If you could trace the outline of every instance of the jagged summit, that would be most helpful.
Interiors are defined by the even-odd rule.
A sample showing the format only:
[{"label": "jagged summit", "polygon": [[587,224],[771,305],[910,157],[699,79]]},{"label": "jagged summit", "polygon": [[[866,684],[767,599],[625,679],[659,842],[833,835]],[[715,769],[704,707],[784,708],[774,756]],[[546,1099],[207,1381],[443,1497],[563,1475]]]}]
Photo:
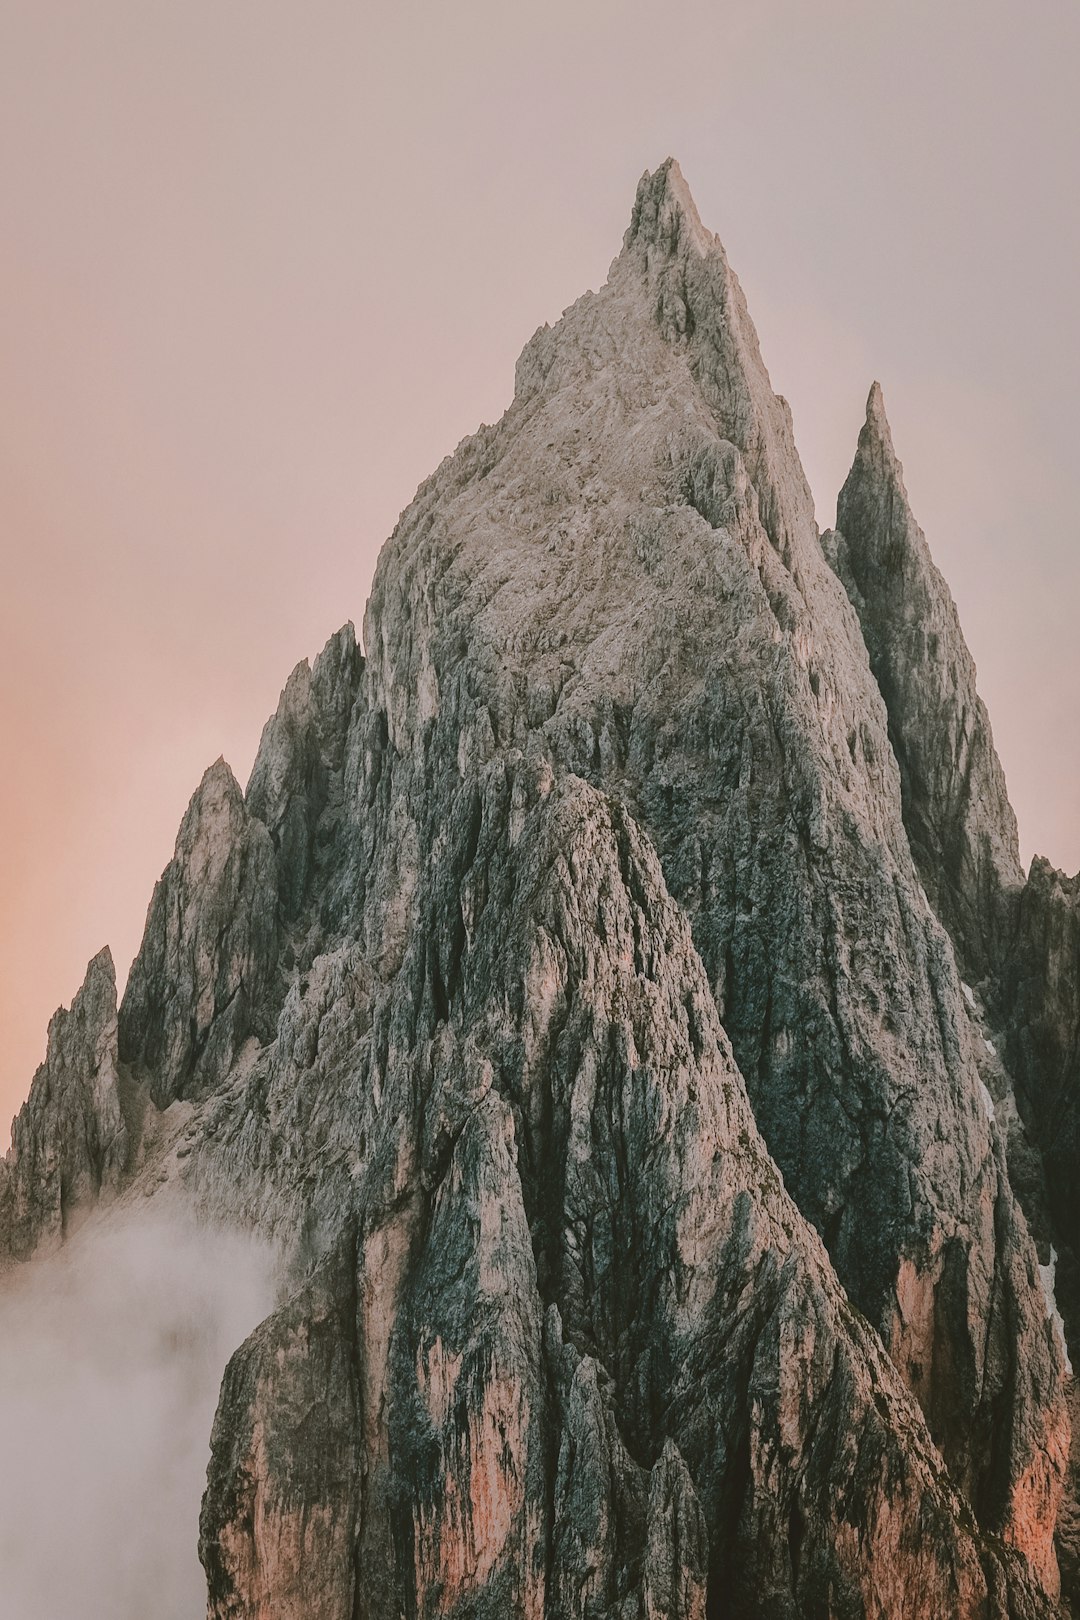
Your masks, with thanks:
[{"label": "jagged summit", "polygon": [[[881,384],[875,380],[872,384],[867,398],[864,422],[859,434],[855,461],[848,482],[858,469],[864,471],[885,489],[892,491],[902,506],[907,507],[908,498],[903,479],[903,468],[896,454],[891,428],[887,415]],[[843,530],[838,511],[837,529]],[[845,499],[842,493],[838,501]]]},{"label": "jagged summit", "polygon": [[881,384],[876,380],[872,383],[867,399],[864,425],[860,433],[859,449],[874,457],[882,468],[888,468],[894,475],[902,488],[902,470],[896,456],[891,429],[887,416]]},{"label": "jagged summit", "polygon": [[682,245],[691,245],[702,257],[711,250],[720,249],[720,241],[703,224],[688,185],[676,160],[670,156],[654,172],[645,171],[638,185],[631,220],[624,238],[624,248],[639,240],[654,243],[669,251]]},{"label": "jagged summit", "polygon": [[910,508],[879,385],[872,386],[854,460],[837,502],[837,532],[825,542],[859,616],[874,673],[888,709],[890,737],[902,773],[905,821],[922,877],[974,978],[1000,963],[1022,877],[1015,819],[985,708],[977,692],[975,665],[963,636],[955,604]]},{"label": "jagged summit", "polygon": [[995,804],[971,672],[892,472],[874,393],[835,533],[822,548],[786,405],[774,395],[739,284],[671,161],[643,179],[609,280],[525,345],[511,409],[460,446],[419,489],[380,555],[360,654],[350,625],[294,671],[264,732],[246,795],[216,768],[203,779],[154,897],[119,1017],[119,1059],[160,1110],[188,1109],[186,1150],[146,1170],[209,1217],[247,1220],[278,1237],[303,1285],[237,1352],[223,1384],[201,1530],[212,1620],[280,1613],[416,1620],[700,1620],[707,1613],[1048,1618],[1057,1590],[1054,1531],[1068,1436],[1060,1350],[980,1067],[982,1039],[955,953],[992,952],[1007,868],[1007,798]]},{"label": "jagged summit", "polygon": [[866,409],[866,425],[874,429],[880,437],[886,440],[891,448],[891,435],[885,409],[883,392],[880,382],[875,380],[871,385],[868,395]]},{"label": "jagged summit", "polygon": [[115,996],[116,977],[114,960],[110,946],[106,943],[88,963],[80,996],[95,995],[99,986],[107,990],[110,985]]},{"label": "jagged summit", "polygon": [[111,952],[106,945],[88,964],[84,982],[68,1008],[60,1007],[49,1022],[47,1056],[35,1075],[28,1099],[13,1122],[11,1151],[0,1165],[0,1249],[21,1258],[57,1247],[103,1193],[117,1186],[127,1165],[132,1133],[123,1105],[117,1063],[117,1016],[115,971]]},{"label": "jagged summit", "polygon": [[205,770],[194,799],[209,798],[217,792],[230,792],[239,786],[237,779],[231,767],[222,754]]}]

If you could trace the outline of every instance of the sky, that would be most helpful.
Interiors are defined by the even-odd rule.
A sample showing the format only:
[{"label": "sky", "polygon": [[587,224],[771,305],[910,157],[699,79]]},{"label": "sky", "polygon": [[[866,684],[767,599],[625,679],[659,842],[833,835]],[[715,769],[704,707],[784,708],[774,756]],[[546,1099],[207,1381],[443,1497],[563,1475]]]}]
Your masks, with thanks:
[{"label": "sky", "polygon": [[1017,811],[1025,860],[1037,850],[1071,872],[1080,867],[1080,498],[1080,315],[1077,310],[1080,10],[1075,1],[698,0],[460,0],[452,7],[406,0],[5,0],[0,10],[0,950],[0,1113],[9,1117],[28,1090],[52,1011],[76,992],[90,956],[109,942],[123,981],[184,808],[205,767],[223,753],[243,783],[287,673],[348,618],[360,625],[378,549],[419,482],[460,439],[509,404],[515,358],[532,331],[606,276],[643,170],[676,155],[707,225],[721,235],[746,291],[775,387],[788,398],[822,526],[832,522],[872,379],[880,379],[913,506],[957,600]]}]

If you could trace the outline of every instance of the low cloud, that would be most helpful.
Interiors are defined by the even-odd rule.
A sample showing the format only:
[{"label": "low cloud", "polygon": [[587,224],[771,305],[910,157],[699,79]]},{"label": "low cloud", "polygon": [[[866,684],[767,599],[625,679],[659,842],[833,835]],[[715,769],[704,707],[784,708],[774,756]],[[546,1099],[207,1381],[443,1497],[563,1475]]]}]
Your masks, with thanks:
[{"label": "low cloud", "polygon": [[33,1263],[0,1287],[0,1620],[199,1620],[205,1613],[205,1585],[197,1555],[198,1516],[220,1379],[230,1354],[274,1305],[273,1253],[248,1238],[153,1216],[84,1231],[60,1256]]}]

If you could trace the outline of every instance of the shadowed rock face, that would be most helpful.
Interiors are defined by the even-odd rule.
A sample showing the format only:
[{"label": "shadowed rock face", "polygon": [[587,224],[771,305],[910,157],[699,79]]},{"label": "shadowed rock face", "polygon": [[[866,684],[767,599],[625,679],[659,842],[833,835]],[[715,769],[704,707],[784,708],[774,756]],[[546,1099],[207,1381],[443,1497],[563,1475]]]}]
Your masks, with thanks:
[{"label": "shadowed rock face", "polygon": [[13,1124],[11,1152],[0,1164],[0,1261],[6,1256],[24,1259],[37,1248],[47,1251],[60,1244],[72,1220],[106,1189],[117,1184],[128,1161],[132,1134],[118,1069],[116,987],[112,955],[106,947],[89,963],[84,983],[68,1010],[59,1009],[49,1025],[47,1058],[35,1075],[29,1098]]},{"label": "shadowed rock face", "polygon": [[213,1086],[227,1074],[248,1036],[258,1031],[262,998],[275,973],[277,960],[276,875],[271,838],[264,824],[250,815],[232,771],[221,759],[207,771],[181,825],[173,859],[155,888],[141,948],[130,973],[120,1017],[120,1052],[124,1060],[149,1076],[151,1093],[159,1106]]},{"label": "shadowed rock face", "polygon": [[975,666],[961,631],[954,602],[911,512],[878,384],[872,385],[856,457],[837,503],[837,533],[827,537],[829,551],[858,613],[873,669],[889,714],[890,735],[901,772],[904,816],[914,855],[929,894],[975,981],[1000,964],[1015,915],[1015,904],[1023,882],[1015,821],[986,711],[977,691]]},{"label": "shadowed rock face", "polygon": [[[707,1591],[724,1592],[732,1613],[813,1612],[816,1604],[872,1614],[982,1613],[989,1587],[1040,1607],[1019,1562],[986,1550],[893,1366],[839,1289],[823,1249],[786,1194],[758,1134],[684,919],[665,892],[656,857],[624,811],[585,784],[512,779],[490,766],[471,874],[499,894],[485,906],[463,964],[456,1008],[427,1059],[430,1129],[399,1126],[399,1149],[409,1161],[359,1217],[357,1238],[326,1262],[316,1281],[239,1351],[223,1387],[203,1520],[213,1615],[255,1616],[278,1577],[250,1574],[281,1557],[280,1590],[290,1594],[301,1520],[276,1502],[307,1503],[310,1529],[354,1522],[355,1480],[330,1469],[309,1485],[310,1447],[276,1456],[262,1426],[305,1408],[312,1387],[326,1390],[336,1447],[368,1459],[356,1564],[331,1551],[338,1585],[324,1593],[327,1560],[309,1562],[308,1614],[367,1615],[704,1615]],[[266,1477],[263,1527],[233,1504]],[[503,814],[507,795],[521,807],[516,837]],[[920,1596],[909,1593],[906,1556],[918,1563]],[[312,1322],[337,1333],[332,1350],[313,1338]],[[365,1540],[391,1558],[365,1558]]]},{"label": "shadowed rock face", "polygon": [[282,917],[288,922],[296,918],[304,905],[317,861],[316,837],[326,846],[331,844],[342,813],[341,777],[348,731],[363,662],[356,644],[354,627],[349,622],[332,638],[310,669],[305,660],[295,668],[284,690],[276,713],[266,725],[246,792],[247,809],[270,830],[276,854]]},{"label": "shadowed rock face", "polygon": [[[922,876],[973,978],[982,981],[982,1035],[996,1070],[997,1109],[1006,1138],[1011,1176],[1039,1239],[1041,1260],[1071,1343],[1080,1343],[1080,1273],[1078,1267],[1080,1128],[1080,1069],[1076,1039],[1080,1023],[1080,886],[1036,857],[1025,885],[1019,865],[1015,825],[984,707],[976,691],[974,666],[959,627],[955,607],[910,511],[879,388],[873,385],[857,455],[838,502],[838,531],[824,537],[828,552],[860,616],[873,667],[888,708],[890,733],[901,768],[905,819]],[[1080,1541],[1075,1502],[1080,1463],[1074,1449],[1068,1507],[1061,1524],[1061,1550],[1070,1601],[1080,1604]]]},{"label": "shadowed rock face", "polygon": [[1007,998],[1012,1012],[1009,1052],[1021,1089],[1022,1107],[1041,1141],[1054,1220],[1072,1248],[1080,1247],[1080,1042],[1080,876],[1069,879],[1036,856],[1021,898],[1016,939],[1006,967]]},{"label": "shadowed rock face", "polygon": [[420,489],[382,553],[365,625],[366,661],[346,626],[310,670],[298,666],[265,733],[245,799],[222,764],[203,779],[153,902],[120,1017],[120,1055],[159,1105],[191,1099],[187,1138],[162,1175],[212,1217],[252,1221],[290,1244],[297,1292],[237,1353],[223,1383],[201,1530],[212,1617],[578,1617],[582,1620],[712,1620],[713,1615],[1045,1616],[1057,1590],[1053,1537],[1068,1444],[1061,1351],[979,1067],[982,1037],[964,998],[954,952],[998,940],[994,897],[1008,885],[1008,841],[980,843],[985,792],[924,816],[998,862],[931,881],[909,812],[911,788],[860,603],[825,560],[784,403],[772,393],[738,284],[672,163],[644,178],[610,279],[525,346],[509,412],[463,444]]},{"label": "shadowed rock face", "polygon": [[[1021,1159],[1018,1185],[1028,1194],[1054,1305],[1060,1311],[1074,1366],[1080,1364],[1080,1060],[1080,876],[1070,879],[1036,856],[1020,900],[1016,934],[1002,973],[1001,1001],[1007,1012],[1005,1047],[1015,1083],[1021,1124],[1015,1134],[1036,1147]],[[1080,1395],[1074,1379],[1071,1403],[1074,1432],[1067,1503],[1059,1524],[1059,1549],[1065,1588],[1075,1610],[1080,1612],[1080,1436]]]},{"label": "shadowed rock face", "polygon": [[314,1615],[352,1616],[355,1586],[354,1543],[361,1496],[362,1457],[357,1422],[359,1392],[354,1268],[335,1256],[285,1308],[260,1326],[230,1363],[222,1389],[221,1414],[214,1430],[214,1464],[203,1505],[204,1538],[199,1548],[207,1573],[211,1612],[231,1616],[272,1614],[282,1620],[305,1620]]}]

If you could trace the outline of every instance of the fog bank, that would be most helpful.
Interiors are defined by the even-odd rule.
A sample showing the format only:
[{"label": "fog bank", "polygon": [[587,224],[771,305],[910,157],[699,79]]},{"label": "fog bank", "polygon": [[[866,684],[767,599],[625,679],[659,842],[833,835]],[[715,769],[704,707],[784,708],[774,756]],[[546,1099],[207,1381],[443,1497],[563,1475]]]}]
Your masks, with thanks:
[{"label": "fog bank", "polygon": [[273,1306],[273,1256],[252,1239],[139,1212],[140,1217],[81,1235],[60,1256],[30,1264],[0,1289],[0,1616],[7,1620],[198,1620],[205,1612],[205,1585],[197,1555],[198,1516],[209,1451],[209,1439],[221,1376],[231,1353]]}]

